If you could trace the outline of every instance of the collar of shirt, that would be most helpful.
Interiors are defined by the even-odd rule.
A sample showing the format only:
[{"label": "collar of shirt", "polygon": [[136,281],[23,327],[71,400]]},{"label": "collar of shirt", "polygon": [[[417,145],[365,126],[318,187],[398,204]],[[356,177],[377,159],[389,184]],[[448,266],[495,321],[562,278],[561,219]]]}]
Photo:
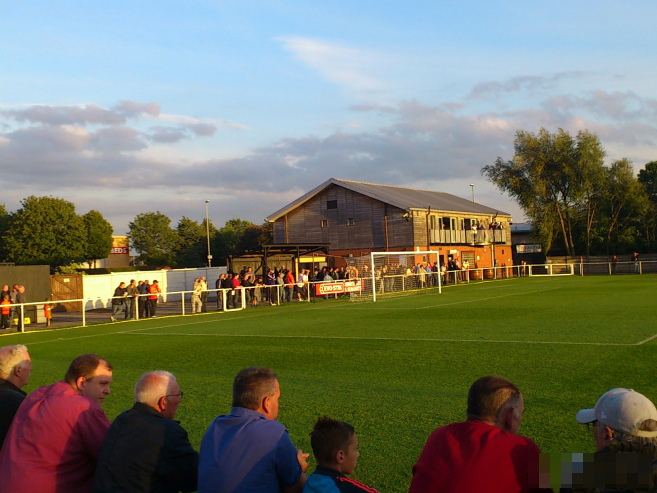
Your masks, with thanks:
[{"label": "collar of shirt", "polygon": [[319,465],[317,465],[316,470],[315,468],[314,474],[318,474],[333,477],[346,477],[344,474],[339,471],[335,469]]}]

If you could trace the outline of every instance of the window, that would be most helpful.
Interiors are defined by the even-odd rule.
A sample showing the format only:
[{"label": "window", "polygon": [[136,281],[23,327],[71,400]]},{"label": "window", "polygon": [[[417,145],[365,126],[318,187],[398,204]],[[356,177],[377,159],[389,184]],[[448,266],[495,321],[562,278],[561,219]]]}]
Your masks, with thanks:
[{"label": "window", "polygon": [[347,226],[353,226],[354,224],[354,218],[348,218],[347,221]]},{"label": "window", "polygon": [[329,209],[337,209],[337,200],[328,200],[326,203],[326,208]]},{"label": "window", "polygon": [[321,228],[327,228],[328,226],[328,220],[321,220]]}]

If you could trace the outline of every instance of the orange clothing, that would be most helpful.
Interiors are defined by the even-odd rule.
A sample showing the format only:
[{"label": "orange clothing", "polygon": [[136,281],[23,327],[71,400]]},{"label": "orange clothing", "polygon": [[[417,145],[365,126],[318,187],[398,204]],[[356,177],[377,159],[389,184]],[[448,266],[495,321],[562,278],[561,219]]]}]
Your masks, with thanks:
[{"label": "orange clothing", "polygon": [[52,317],[52,310],[51,305],[47,304],[45,304],[44,307],[44,315],[46,319],[51,319]]},{"label": "orange clothing", "polygon": [[149,300],[157,300],[158,298],[157,293],[161,293],[161,289],[160,289],[158,284],[152,283],[149,288],[149,293],[151,293],[151,296],[147,296]]},{"label": "orange clothing", "polygon": [[294,277],[290,269],[287,273],[286,276],[285,281],[287,285],[290,285],[295,283]]},{"label": "orange clothing", "polygon": [[12,303],[8,300],[3,300],[1,303],[0,301],[0,305],[3,305],[1,309],[1,314],[4,315],[9,315],[11,311],[11,307],[7,306],[3,306],[5,305],[9,305]]}]

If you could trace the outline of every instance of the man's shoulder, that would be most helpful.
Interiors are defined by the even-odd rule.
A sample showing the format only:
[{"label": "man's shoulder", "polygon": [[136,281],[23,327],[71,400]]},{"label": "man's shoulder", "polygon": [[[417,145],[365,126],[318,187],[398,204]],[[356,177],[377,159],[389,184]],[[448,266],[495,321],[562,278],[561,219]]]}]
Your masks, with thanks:
[{"label": "man's shoulder", "polygon": [[486,435],[497,442],[502,442],[511,445],[524,445],[540,451],[538,447],[533,440],[525,436],[511,433],[502,430],[492,425],[483,422],[467,420],[469,421],[457,422],[437,428],[430,436],[429,441],[441,440],[450,437],[457,439],[471,439],[478,436]]}]

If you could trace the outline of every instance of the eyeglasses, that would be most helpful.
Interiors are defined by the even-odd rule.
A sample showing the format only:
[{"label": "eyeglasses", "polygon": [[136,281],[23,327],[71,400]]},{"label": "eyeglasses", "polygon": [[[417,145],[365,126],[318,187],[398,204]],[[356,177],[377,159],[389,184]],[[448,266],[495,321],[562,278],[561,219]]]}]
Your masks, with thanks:
[{"label": "eyeglasses", "polygon": [[184,393],[185,392],[181,391],[177,394],[167,395],[165,395],[166,398],[175,396],[182,400]]}]

